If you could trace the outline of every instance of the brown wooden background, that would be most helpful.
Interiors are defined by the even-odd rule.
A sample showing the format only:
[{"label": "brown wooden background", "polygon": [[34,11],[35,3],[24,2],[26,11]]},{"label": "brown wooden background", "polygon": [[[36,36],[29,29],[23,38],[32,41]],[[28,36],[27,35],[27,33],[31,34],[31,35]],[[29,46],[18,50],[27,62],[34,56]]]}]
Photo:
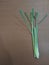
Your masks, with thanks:
[{"label": "brown wooden background", "polygon": [[28,13],[30,12],[33,7],[34,7],[36,11],[39,11],[40,15],[39,13],[39,17],[38,21],[40,21],[45,14],[48,13],[49,14],[49,0],[0,0],[0,65],[49,65],[49,15],[48,16],[44,21],[44,22],[40,24],[39,29],[39,44],[40,54],[40,58],[38,60],[33,58],[32,44],[31,37],[31,36],[24,24],[22,18],[20,17],[19,10],[21,8]]}]

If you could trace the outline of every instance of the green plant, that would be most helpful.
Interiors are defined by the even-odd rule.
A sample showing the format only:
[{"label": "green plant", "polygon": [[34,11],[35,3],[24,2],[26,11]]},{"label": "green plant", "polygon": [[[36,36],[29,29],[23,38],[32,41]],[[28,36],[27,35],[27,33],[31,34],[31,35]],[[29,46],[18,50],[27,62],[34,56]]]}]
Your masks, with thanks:
[{"label": "green plant", "polygon": [[[21,9],[20,11],[21,16],[23,18],[24,22],[30,33],[31,33],[31,36],[32,36],[32,48],[33,48],[33,52],[34,52],[34,57],[38,59],[39,58],[39,47],[38,47],[38,27],[40,23],[47,17],[47,13],[38,24],[37,21],[39,15],[38,13],[39,13],[34,11],[34,8],[32,8],[31,12],[30,12],[30,16],[28,16],[28,14]],[[29,21],[27,22],[27,21]],[[28,23],[29,22],[29,23]]]}]

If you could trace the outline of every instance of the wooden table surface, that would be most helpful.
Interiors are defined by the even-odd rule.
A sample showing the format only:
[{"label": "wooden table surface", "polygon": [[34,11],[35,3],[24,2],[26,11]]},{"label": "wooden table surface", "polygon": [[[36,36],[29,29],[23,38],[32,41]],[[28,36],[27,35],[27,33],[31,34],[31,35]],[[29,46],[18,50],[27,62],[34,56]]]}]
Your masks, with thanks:
[{"label": "wooden table surface", "polygon": [[25,24],[24,24],[22,19],[19,13],[19,11],[21,8],[29,14],[29,13],[33,7],[34,8],[35,8],[36,11],[39,11],[39,16],[38,23],[40,21],[45,14],[45,13],[49,13],[49,0],[0,0],[0,65],[49,65],[49,14],[48,16],[39,26],[39,44],[40,58],[38,59],[34,59],[33,56],[32,43],[31,36],[26,27],[25,28]]}]

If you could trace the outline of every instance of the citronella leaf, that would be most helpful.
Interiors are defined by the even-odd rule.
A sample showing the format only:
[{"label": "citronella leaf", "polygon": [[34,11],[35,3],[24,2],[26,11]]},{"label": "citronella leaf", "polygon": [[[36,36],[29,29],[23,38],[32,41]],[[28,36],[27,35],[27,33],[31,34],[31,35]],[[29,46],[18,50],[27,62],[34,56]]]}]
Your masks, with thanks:
[{"label": "citronella leaf", "polygon": [[23,19],[26,26],[30,32],[31,34],[31,29],[30,25],[27,21],[27,19],[23,10],[21,8],[20,10],[20,14]]},{"label": "citronella leaf", "polygon": [[35,12],[35,16],[37,20],[39,15],[38,13],[39,12]]},{"label": "citronella leaf", "polygon": [[25,12],[25,15],[27,19],[30,24],[31,27],[31,22],[28,14]]},{"label": "citronella leaf", "polygon": [[32,16],[32,12],[30,12],[30,20],[32,25],[34,22],[34,17]]},{"label": "citronella leaf", "polygon": [[32,11],[32,16],[36,15],[35,14],[34,9],[33,7],[32,9],[31,13]]},{"label": "citronella leaf", "polygon": [[26,24],[26,19],[24,13],[22,9],[20,9],[20,14],[22,18],[23,19],[25,24]]},{"label": "citronella leaf", "polygon": [[42,23],[44,20],[48,15],[46,14],[41,20],[41,22],[40,20],[38,24]]}]

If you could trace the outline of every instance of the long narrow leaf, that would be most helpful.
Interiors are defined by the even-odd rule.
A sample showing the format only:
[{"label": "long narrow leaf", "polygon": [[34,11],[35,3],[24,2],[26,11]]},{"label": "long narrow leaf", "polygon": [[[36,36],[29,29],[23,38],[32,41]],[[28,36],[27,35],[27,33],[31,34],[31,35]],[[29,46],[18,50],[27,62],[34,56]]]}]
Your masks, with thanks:
[{"label": "long narrow leaf", "polygon": [[47,13],[41,20],[38,24],[42,23],[47,16]]},{"label": "long narrow leaf", "polygon": [[31,22],[29,17],[27,13],[25,11],[25,15],[27,19],[30,24],[31,27]]},{"label": "long narrow leaf", "polygon": [[31,32],[31,30],[30,23],[28,23],[25,15],[22,9],[20,10],[20,14],[23,19],[25,24],[30,32]]}]

